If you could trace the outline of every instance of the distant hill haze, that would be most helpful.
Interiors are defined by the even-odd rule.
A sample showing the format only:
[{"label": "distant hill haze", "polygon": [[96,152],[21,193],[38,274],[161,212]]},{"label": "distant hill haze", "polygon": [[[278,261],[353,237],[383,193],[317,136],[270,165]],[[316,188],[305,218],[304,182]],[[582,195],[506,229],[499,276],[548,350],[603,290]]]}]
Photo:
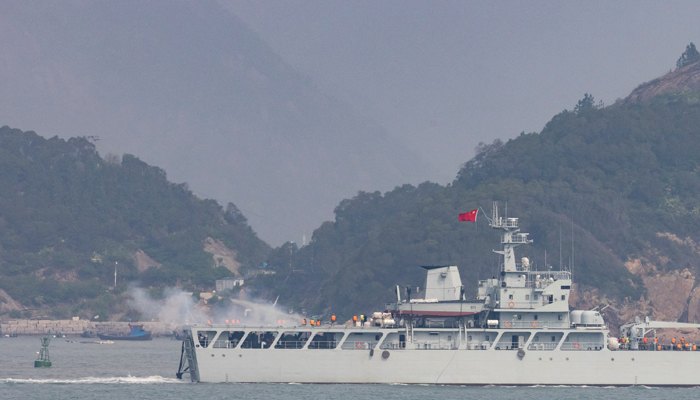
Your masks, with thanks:
[{"label": "distant hill haze", "polygon": [[382,127],[355,114],[347,105],[318,91],[310,80],[294,70],[241,21],[213,1],[162,0],[150,1],[94,1],[70,2],[38,1],[0,3],[0,22],[0,124],[35,132],[48,137],[98,136],[97,147],[103,153],[129,153],[167,170],[171,181],[187,183],[198,195],[237,204],[264,240],[276,245],[288,240],[300,241],[323,221],[332,218],[332,209],[340,200],[363,190],[387,190],[406,182],[413,182],[426,164],[387,134]]}]

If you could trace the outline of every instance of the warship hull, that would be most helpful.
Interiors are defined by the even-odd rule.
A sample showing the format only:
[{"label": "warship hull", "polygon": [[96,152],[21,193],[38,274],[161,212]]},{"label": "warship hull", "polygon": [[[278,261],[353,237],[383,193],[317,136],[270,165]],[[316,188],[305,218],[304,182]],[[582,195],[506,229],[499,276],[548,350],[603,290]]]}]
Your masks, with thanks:
[{"label": "warship hull", "polygon": [[[455,349],[411,349],[410,342],[406,348],[384,350],[379,343],[373,350],[340,345],[332,350],[307,349],[279,349],[275,348],[259,349],[198,347],[188,334],[187,356],[191,381],[217,383],[229,382],[248,383],[258,382],[277,383],[358,383],[403,384],[480,385],[577,385],[600,386],[700,386],[700,351],[610,350],[604,347],[599,350],[575,349],[570,350],[524,350],[518,354],[520,349],[498,350],[494,347],[484,350],[471,350],[466,343],[462,346],[455,344]],[[455,331],[437,329],[432,332],[456,333]],[[470,335],[469,329],[461,335]],[[505,336],[510,331],[501,331]],[[532,347],[530,342],[524,348]],[[357,331],[350,328],[349,333]]]}]

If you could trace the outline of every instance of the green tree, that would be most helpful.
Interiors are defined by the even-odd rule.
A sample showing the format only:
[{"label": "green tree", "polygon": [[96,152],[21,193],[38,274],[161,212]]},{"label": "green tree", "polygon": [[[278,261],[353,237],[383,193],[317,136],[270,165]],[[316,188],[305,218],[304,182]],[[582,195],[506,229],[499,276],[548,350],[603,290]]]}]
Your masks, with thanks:
[{"label": "green tree", "polygon": [[677,61],[676,65],[678,70],[683,67],[700,61],[700,53],[692,42],[686,46],[686,50]]},{"label": "green tree", "polygon": [[593,96],[588,94],[589,93],[585,93],[583,99],[579,100],[577,104],[574,109],[574,112],[578,114],[585,111],[595,109],[596,107]]}]

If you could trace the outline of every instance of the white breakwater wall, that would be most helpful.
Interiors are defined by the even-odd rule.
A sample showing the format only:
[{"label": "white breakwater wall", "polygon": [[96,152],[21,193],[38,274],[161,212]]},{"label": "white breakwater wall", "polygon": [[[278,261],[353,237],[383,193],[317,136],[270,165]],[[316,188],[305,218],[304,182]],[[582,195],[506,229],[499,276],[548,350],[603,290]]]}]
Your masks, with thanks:
[{"label": "white breakwater wall", "polygon": [[[0,332],[4,335],[12,334],[27,335],[42,335],[60,333],[72,336],[79,336],[85,331],[114,335],[123,334],[128,334],[130,330],[129,326],[129,322],[118,322],[114,321],[100,322],[96,322],[85,320],[10,320],[6,321],[0,321]],[[152,331],[154,335],[172,334],[172,331],[178,328],[176,324],[172,324],[157,322],[139,322],[143,324],[145,329]]]}]

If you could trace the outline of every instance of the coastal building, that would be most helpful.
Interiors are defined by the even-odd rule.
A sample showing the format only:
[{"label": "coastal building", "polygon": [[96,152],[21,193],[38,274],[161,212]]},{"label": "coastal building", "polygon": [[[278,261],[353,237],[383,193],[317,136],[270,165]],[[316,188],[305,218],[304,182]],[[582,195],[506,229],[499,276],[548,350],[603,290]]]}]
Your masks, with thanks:
[{"label": "coastal building", "polygon": [[221,291],[234,289],[237,286],[243,286],[244,282],[244,278],[236,278],[230,277],[225,279],[216,280],[216,291],[221,292]]}]

